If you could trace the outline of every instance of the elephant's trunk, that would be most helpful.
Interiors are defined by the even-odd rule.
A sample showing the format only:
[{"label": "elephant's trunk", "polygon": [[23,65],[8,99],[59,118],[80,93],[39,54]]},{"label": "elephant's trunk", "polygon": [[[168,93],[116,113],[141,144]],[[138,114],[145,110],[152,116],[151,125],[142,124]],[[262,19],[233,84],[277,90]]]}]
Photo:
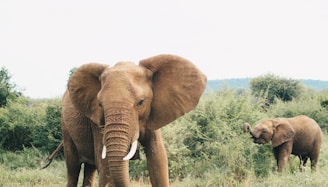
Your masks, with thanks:
[{"label": "elephant's trunk", "polygon": [[121,124],[110,124],[105,127],[104,138],[104,144],[106,147],[106,158],[107,158],[110,170],[110,173],[116,186],[129,186],[129,180],[128,161],[122,159],[128,154],[128,153],[130,142],[130,141],[127,135],[127,130],[125,125]]},{"label": "elephant's trunk", "polygon": [[[104,145],[106,148],[106,157],[108,161],[110,172],[116,187],[125,186],[129,186],[130,182],[129,177],[129,167],[128,160],[124,160],[129,154],[130,147],[133,142],[138,139],[138,126],[135,119],[133,117],[131,109],[126,108],[121,106],[122,107],[113,108],[109,109],[107,114],[105,118],[106,124],[104,130]],[[129,155],[134,154],[133,152]]]},{"label": "elephant's trunk", "polygon": [[243,127],[243,131],[244,133],[248,132],[251,133],[251,127],[249,123],[244,123]]},{"label": "elephant's trunk", "polygon": [[255,133],[254,135],[253,129],[252,131],[251,127],[249,123],[245,123],[243,126],[243,129],[244,133],[249,133],[251,135],[251,139],[252,137],[254,141],[258,138],[258,134],[257,137]]}]

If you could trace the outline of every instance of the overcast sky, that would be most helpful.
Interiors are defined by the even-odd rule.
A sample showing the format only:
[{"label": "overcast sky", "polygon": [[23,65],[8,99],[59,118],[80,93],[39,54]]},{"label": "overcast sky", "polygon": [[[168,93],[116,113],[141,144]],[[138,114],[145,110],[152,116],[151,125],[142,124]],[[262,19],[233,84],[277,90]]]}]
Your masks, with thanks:
[{"label": "overcast sky", "polygon": [[254,77],[270,73],[287,78],[298,79],[307,79],[328,80],[327,66],[328,62],[328,0],[276,0],[272,1],[262,0],[167,0],[163,1],[149,0],[114,1],[57,0],[50,1],[38,0],[0,0],[0,67],[6,67],[12,76],[12,81],[24,90],[24,95],[35,98],[42,98],[61,97],[65,89],[70,69],[89,62],[98,62],[113,65],[119,61],[134,61],[137,65],[139,60],[162,53],[176,54],[186,58],[193,62],[207,75],[208,79],[217,79]]}]

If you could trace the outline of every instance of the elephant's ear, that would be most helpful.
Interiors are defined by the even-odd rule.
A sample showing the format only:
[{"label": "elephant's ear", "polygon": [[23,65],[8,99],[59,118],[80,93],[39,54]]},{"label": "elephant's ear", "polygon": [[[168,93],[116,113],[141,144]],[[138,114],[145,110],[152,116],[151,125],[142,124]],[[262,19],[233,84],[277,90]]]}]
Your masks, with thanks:
[{"label": "elephant's ear", "polygon": [[295,132],[291,125],[288,123],[283,121],[279,121],[273,120],[274,124],[274,132],[271,142],[272,140],[272,147],[276,147],[288,141],[292,140],[295,134]]},{"label": "elephant's ear", "polygon": [[153,72],[152,80],[153,98],[150,114],[147,123],[147,127],[150,129],[157,129],[173,121],[177,118],[181,116],[195,108],[206,86],[207,78],[196,66],[187,60],[174,55],[159,55],[140,61],[140,66],[144,66]]},{"label": "elephant's ear", "polygon": [[90,118],[92,121],[100,126],[103,119],[103,112],[101,108],[97,99],[97,95],[101,88],[100,76],[103,72],[108,66],[106,65],[93,63],[83,65],[76,70],[71,76],[68,82],[68,89],[70,96],[71,101],[75,107],[77,109],[83,114]]}]

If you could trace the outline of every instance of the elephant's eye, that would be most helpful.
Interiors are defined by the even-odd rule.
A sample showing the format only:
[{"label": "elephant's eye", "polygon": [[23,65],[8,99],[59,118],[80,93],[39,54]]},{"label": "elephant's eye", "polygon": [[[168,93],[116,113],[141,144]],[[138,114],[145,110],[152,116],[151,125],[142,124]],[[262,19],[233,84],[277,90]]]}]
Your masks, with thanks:
[{"label": "elephant's eye", "polygon": [[143,98],[139,100],[137,104],[138,107],[142,106],[144,102],[144,99]]}]

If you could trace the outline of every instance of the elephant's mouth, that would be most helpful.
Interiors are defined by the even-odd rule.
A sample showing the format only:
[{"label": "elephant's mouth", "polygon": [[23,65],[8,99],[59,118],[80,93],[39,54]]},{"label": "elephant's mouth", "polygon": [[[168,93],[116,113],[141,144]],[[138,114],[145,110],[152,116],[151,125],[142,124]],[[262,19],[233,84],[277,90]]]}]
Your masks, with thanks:
[{"label": "elephant's mouth", "polygon": [[260,144],[260,141],[258,139],[254,138],[253,141],[255,143]]},{"label": "elephant's mouth", "polygon": [[252,137],[253,138],[253,142],[257,144],[265,144],[266,143],[264,139],[260,138]]},{"label": "elephant's mouth", "polygon": [[254,134],[250,133],[251,134],[251,138],[252,138],[254,143],[259,144],[263,144],[263,142],[261,138],[254,136]]}]

